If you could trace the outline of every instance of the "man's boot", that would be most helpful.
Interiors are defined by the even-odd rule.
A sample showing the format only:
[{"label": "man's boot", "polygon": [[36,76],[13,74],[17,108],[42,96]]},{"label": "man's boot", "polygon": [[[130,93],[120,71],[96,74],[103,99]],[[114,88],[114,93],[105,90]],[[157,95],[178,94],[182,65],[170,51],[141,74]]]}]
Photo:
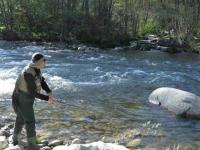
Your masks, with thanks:
[{"label": "man's boot", "polygon": [[18,145],[20,139],[20,135],[18,134],[13,134],[12,140],[12,144],[15,146]]},{"label": "man's boot", "polygon": [[38,145],[36,143],[36,137],[31,137],[33,138],[29,138],[27,139],[28,143],[28,150],[39,150],[40,149]]}]

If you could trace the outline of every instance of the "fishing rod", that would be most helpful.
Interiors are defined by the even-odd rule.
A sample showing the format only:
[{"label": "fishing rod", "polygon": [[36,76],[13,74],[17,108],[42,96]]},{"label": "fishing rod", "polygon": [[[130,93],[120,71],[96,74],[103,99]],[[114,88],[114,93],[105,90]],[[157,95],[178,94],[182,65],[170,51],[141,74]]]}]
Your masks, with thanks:
[{"label": "fishing rod", "polygon": [[[68,106],[77,107],[78,109],[79,106],[65,102],[67,101],[63,99],[55,99],[54,102],[57,102],[55,103],[60,104]],[[0,99],[0,104],[2,102],[11,102],[11,98],[4,98],[3,101]],[[8,107],[12,105],[11,103],[7,104],[2,105],[4,106],[0,106],[0,108],[3,108]]]}]

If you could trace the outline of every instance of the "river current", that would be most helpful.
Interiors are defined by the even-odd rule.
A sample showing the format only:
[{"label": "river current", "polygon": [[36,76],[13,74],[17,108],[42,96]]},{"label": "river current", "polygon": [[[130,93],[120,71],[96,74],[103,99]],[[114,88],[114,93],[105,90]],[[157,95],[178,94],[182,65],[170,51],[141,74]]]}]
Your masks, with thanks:
[{"label": "river current", "polygon": [[[172,144],[181,143],[190,143],[200,141],[200,121],[183,119],[175,116],[166,110],[153,105],[148,102],[148,97],[151,92],[157,88],[162,87],[172,87],[188,91],[199,95],[200,91],[200,56],[191,54],[170,54],[157,51],[149,51],[145,52],[139,51],[131,51],[111,49],[109,50],[87,50],[77,51],[68,49],[54,48],[43,45],[36,45],[35,43],[21,42],[17,43],[1,41],[0,44],[0,98],[2,102],[0,102],[0,107],[1,120],[6,119],[10,120],[14,122],[15,116],[11,106],[2,101],[10,97],[13,90],[16,78],[25,65],[30,64],[31,55],[35,52],[40,52],[44,54],[47,60],[47,64],[46,68],[42,69],[42,73],[53,92],[55,98],[60,99],[66,104],[57,103],[50,105],[43,101],[36,100],[35,108],[38,136],[44,138],[52,138],[59,137],[67,140],[71,140],[77,137],[87,142],[97,141],[104,139],[113,140],[122,136],[128,131],[134,129],[142,130],[140,137],[142,141],[141,147],[148,147],[165,148]],[[7,105],[6,107],[1,107]]]}]

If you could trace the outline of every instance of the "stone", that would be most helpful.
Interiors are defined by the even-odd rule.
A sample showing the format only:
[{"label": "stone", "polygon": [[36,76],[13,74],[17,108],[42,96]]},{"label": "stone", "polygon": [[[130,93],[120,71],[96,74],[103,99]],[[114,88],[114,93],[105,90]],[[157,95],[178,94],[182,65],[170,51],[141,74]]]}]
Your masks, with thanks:
[{"label": "stone", "polygon": [[48,146],[53,147],[58,146],[63,144],[65,142],[62,140],[55,140],[51,142],[50,142]]},{"label": "stone", "polygon": [[116,141],[116,138],[108,137],[104,136],[104,138],[103,136],[101,140],[104,142],[113,143]]},{"label": "stone", "polygon": [[13,146],[10,146],[4,150],[22,150],[23,148],[17,145],[15,146],[11,145]]},{"label": "stone", "polygon": [[59,145],[61,146],[57,146],[52,149],[54,150],[68,150],[67,146],[63,145]]},{"label": "stone", "polygon": [[48,146],[49,142],[46,140],[42,140],[41,143],[42,144],[45,146]]},{"label": "stone", "polygon": [[45,146],[46,145],[42,144],[36,144],[41,148]]},{"label": "stone", "polygon": [[126,147],[131,148],[137,147],[137,146],[141,144],[141,139],[135,139],[130,141],[129,141],[126,146]]},{"label": "stone", "polygon": [[121,145],[119,145],[111,143],[105,143],[101,141],[97,141],[99,142],[95,142],[87,144],[73,144],[67,147],[67,150],[129,150],[129,149]]},{"label": "stone", "polygon": [[50,150],[52,149],[48,146],[46,146],[39,149],[43,150]]},{"label": "stone", "polygon": [[48,146],[44,146],[46,147],[42,147],[41,150],[50,150],[52,149]]},{"label": "stone", "polygon": [[10,131],[8,130],[0,130],[0,136],[4,136],[9,137],[10,135]]},{"label": "stone", "polygon": [[78,138],[74,139],[71,143],[72,144],[81,144],[81,140]]},{"label": "stone", "polygon": [[5,136],[0,136],[0,149],[3,149],[7,147],[8,146],[8,142]]},{"label": "stone", "polygon": [[14,124],[9,124],[8,127],[10,129],[14,128]]}]

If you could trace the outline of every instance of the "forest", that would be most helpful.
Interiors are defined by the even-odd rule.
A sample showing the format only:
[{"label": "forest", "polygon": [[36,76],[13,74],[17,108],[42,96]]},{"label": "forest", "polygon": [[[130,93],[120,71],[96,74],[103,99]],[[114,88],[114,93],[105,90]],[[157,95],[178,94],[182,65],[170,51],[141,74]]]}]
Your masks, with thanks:
[{"label": "forest", "polygon": [[199,48],[200,45],[198,45],[200,37],[200,0],[0,0],[0,35],[1,39],[10,40],[45,41],[60,41],[68,43],[79,41],[103,47],[113,47],[119,45],[126,45],[130,41],[143,38],[149,34],[154,34],[163,38],[176,38],[181,39],[192,47]]}]

